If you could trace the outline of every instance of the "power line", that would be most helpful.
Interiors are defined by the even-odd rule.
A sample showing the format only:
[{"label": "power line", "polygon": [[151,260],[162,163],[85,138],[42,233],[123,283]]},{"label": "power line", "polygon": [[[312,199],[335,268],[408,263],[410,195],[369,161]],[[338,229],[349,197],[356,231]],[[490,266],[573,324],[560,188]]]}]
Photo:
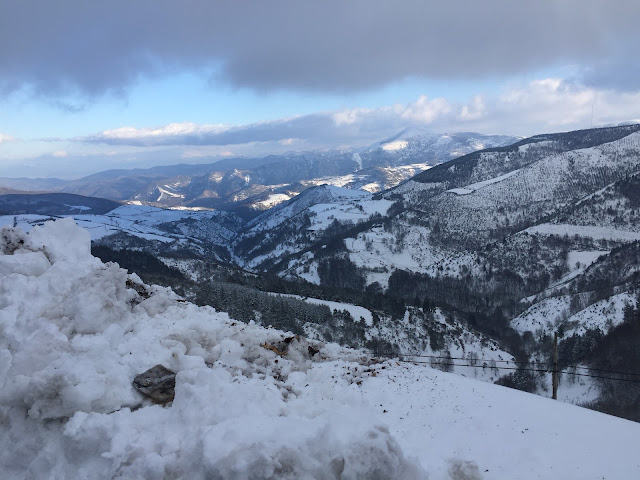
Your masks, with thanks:
[{"label": "power line", "polygon": [[640,383],[640,380],[628,379],[619,378],[615,378],[603,376],[594,375],[578,373],[574,372],[564,372],[558,372],[560,373],[565,373],[570,375],[574,375],[587,377],[604,379],[622,381],[633,383]]},{"label": "power line", "polygon": [[636,376],[640,376],[640,373],[639,373],[616,371],[609,370],[596,368],[592,367],[575,366],[571,365],[573,366],[568,366],[564,368],[572,368],[586,370],[584,369],[599,372],[624,375]]},{"label": "power line", "polygon": [[416,364],[438,365],[449,366],[471,367],[474,368],[483,368],[503,370],[515,370],[528,371],[549,373],[551,371],[547,369],[525,369],[517,367],[504,367],[480,365],[453,363],[434,362],[424,361],[400,360],[400,362]]},{"label": "power line", "polygon": [[[478,368],[487,368],[497,370],[514,370],[543,373],[554,373],[549,369],[530,369],[518,367],[493,366],[465,364],[423,361],[413,360],[403,360],[399,359],[399,362],[415,364],[424,364],[432,366],[450,366]],[[634,383],[640,383],[640,380],[619,378],[573,372],[571,372],[564,370],[559,370],[558,373],[563,374],[595,378],[604,379]]]},{"label": "power line", "polygon": [[[501,360],[481,358],[475,359],[460,357],[441,356],[418,354],[394,354],[390,352],[378,353],[378,356],[395,357],[395,356],[404,357],[412,357],[454,361],[456,360],[480,362],[488,362],[503,363],[519,365],[545,366],[547,368],[543,370],[539,369],[532,369],[494,366],[484,365],[462,364],[452,364],[403,360],[409,363],[422,363],[436,365],[445,365],[468,366],[476,368],[494,368],[506,370],[543,371],[548,373],[552,372],[552,364],[545,362],[536,362],[509,360]],[[640,373],[601,369],[593,367],[580,366],[574,365],[569,365],[558,371],[558,373],[563,373],[596,378],[609,378],[609,377],[589,375],[566,371],[566,369],[578,369],[611,374],[635,376],[640,377]],[[610,378],[616,380],[618,378]]]}]

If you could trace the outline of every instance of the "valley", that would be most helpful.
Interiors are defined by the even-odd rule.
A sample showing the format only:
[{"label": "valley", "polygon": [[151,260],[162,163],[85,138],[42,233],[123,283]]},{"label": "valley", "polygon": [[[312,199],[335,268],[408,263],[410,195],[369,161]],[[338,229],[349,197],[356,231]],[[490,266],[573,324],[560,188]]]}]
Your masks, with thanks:
[{"label": "valley", "polygon": [[[84,210],[82,197],[61,201],[40,213],[25,213],[23,199],[6,200],[0,225],[15,225],[27,230],[52,218],[69,216],[90,232],[97,254],[141,275],[143,279],[169,285],[186,298],[230,313],[234,319],[282,328],[320,341],[333,341],[379,355],[429,362],[436,368],[549,396],[553,332],[560,332],[560,399],[640,421],[632,407],[640,400],[640,391],[633,382],[640,366],[626,345],[638,338],[638,295],[640,288],[640,231],[638,193],[640,189],[640,126],[624,126],[538,136],[470,153],[432,167],[387,188],[362,188],[372,177],[353,182],[360,172],[326,185],[327,176],[306,180],[305,189],[291,196],[273,192],[250,217],[236,208],[213,210],[176,205],[167,209],[134,201],[97,214]],[[403,149],[383,149],[387,145],[408,147],[400,137],[358,155],[363,167],[376,155],[396,154]],[[163,266],[135,261],[135,252],[143,252],[160,260]],[[405,152],[409,162],[420,160],[419,148]],[[415,173],[410,163],[393,171]]]}]

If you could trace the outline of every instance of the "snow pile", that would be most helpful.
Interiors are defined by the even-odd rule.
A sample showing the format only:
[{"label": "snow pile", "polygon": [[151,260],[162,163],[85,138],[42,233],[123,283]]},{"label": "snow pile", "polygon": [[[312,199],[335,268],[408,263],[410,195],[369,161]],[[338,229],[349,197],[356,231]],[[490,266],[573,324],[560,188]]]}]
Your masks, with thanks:
[{"label": "snow pile", "polygon": [[[640,436],[640,425],[558,402],[422,367],[394,361],[374,364],[363,354],[331,344],[316,343],[275,330],[234,322],[226,314],[184,303],[168,289],[147,286],[114,264],[104,264],[90,255],[88,234],[68,219],[33,228],[30,234],[11,228],[0,229],[0,468],[5,479],[425,479],[452,480],[561,478],[565,479],[640,478],[636,439]],[[176,373],[174,401],[161,407],[137,392],[131,384],[136,375],[160,364]]]},{"label": "snow pile", "polygon": [[[333,345],[310,344],[306,339],[288,337],[280,331],[232,322],[227,315],[182,302],[169,289],[145,286],[136,275],[129,275],[115,264],[104,264],[90,255],[90,235],[68,219],[33,228],[28,235],[15,227],[0,230],[0,432],[0,461],[4,478],[159,478],[425,478],[424,472],[405,456],[385,425],[363,406],[359,384],[367,375],[366,359]],[[131,381],[138,374],[159,363],[176,372],[175,400],[164,407],[153,404],[134,389]]]}]

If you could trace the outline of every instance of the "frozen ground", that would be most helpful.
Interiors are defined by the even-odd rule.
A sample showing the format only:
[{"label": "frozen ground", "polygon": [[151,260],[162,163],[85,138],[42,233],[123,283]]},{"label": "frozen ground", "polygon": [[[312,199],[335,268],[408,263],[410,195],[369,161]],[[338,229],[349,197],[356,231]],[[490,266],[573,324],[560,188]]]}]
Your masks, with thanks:
[{"label": "frozen ground", "polygon": [[[28,236],[19,229],[5,228],[0,235],[0,466],[4,479],[427,479],[628,479],[640,477],[636,440],[640,437],[640,425],[558,402],[422,367],[390,361],[376,364],[362,353],[292,337],[283,332],[235,322],[225,314],[187,304],[167,289],[147,286],[113,264],[105,265],[90,255],[90,235],[68,219],[33,228]],[[175,400],[164,407],[150,403],[131,386],[133,376],[159,363],[176,372]]]}]

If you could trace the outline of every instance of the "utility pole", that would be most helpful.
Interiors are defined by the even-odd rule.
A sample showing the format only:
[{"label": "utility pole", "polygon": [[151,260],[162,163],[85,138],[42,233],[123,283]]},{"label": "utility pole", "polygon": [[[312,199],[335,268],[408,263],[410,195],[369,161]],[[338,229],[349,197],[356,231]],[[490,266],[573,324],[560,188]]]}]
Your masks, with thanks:
[{"label": "utility pole", "polygon": [[558,378],[558,335],[557,331],[554,332],[553,351],[553,360],[552,383],[552,399],[557,400]]}]

